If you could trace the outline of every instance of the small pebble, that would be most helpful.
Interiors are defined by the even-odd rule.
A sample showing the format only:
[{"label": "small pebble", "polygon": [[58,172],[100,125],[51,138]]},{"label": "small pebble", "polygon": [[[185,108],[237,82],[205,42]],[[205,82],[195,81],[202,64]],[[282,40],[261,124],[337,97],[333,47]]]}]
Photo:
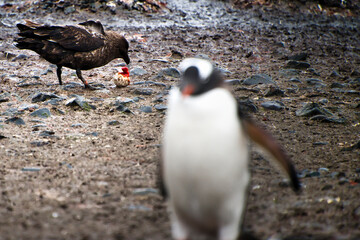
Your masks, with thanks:
[{"label": "small pebble", "polygon": [[154,91],[152,88],[138,88],[133,91],[134,94],[145,95],[152,95]]},{"label": "small pebble", "polygon": [[269,101],[261,103],[261,106],[266,109],[279,111],[280,110],[284,109],[285,107],[285,106],[282,102],[278,101]]},{"label": "small pebble", "polygon": [[23,119],[18,117],[13,117],[4,121],[6,122],[4,123],[14,123],[16,125],[25,125],[25,123]]},{"label": "small pebble", "polygon": [[150,106],[141,106],[140,109],[140,111],[147,113],[151,113],[152,111],[152,107]]},{"label": "small pebble", "polygon": [[265,84],[275,84],[275,83],[269,75],[265,74],[258,74],[254,75],[249,78],[245,79],[242,83],[246,85],[250,85]]},{"label": "small pebble", "polygon": [[37,172],[41,170],[41,168],[39,167],[25,167],[20,170],[24,171],[33,172]]},{"label": "small pebble", "polygon": [[42,118],[47,118],[51,116],[50,110],[47,108],[41,108],[43,109],[39,109],[29,114],[31,115],[29,116]]},{"label": "small pebble", "polygon": [[167,109],[167,106],[163,104],[156,104],[154,107],[156,110],[163,111]]},{"label": "small pebble", "polygon": [[113,126],[120,125],[120,122],[117,120],[113,120],[111,121],[110,122],[109,120],[108,125]]}]

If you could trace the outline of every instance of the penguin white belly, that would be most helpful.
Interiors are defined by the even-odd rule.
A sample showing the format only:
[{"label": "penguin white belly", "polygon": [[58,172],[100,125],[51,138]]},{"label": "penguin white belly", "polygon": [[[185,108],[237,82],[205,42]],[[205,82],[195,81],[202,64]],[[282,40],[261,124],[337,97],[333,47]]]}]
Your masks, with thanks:
[{"label": "penguin white belly", "polygon": [[218,234],[219,239],[236,239],[247,192],[247,188],[249,180],[248,161],[249,156],[248,149],[248,142],[237,115],[236,102],[230,92],[222,88],[217,88],[199,96],[182,97],[178,89],[173,89],[170,95],[168,111],[164,134],[163,157],[164,177],[165,185],[169,194],[169,208],[172,212],[173,234],[176,239],[187,238],[189,225],[194,226],[199,230]]}]

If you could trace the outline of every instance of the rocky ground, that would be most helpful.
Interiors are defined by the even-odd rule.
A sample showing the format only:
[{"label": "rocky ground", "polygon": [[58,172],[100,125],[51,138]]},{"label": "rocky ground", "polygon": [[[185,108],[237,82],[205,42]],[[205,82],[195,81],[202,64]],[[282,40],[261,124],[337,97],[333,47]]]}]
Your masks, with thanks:
[{"label": "rocky ground", "polygon": [[[292,158],[303,185],[302,193],[297,195],[292,192],[282,174],[254,149],[251,164],[252,180],[244,227],[259,239],[360,239],[360,47],[360,18],[346,14],[330,14],[323,12],[284,10],[279,6],[250,8],[237,10],[227,3],[199,0],[195,1],[170,1],[162,11],[153,13],[130,11],[120,7],[113,11],[75,8],[68,12],[25,5],[23,0],[8,5],[1,1],[0,59],[1,63],[0,89],[0,239],[170,239],[170,227],[165,205],[156,188],[157,168],[163,123],[166,112],[167,93],[178,81],[177,65],[185,57],[200,56],[209,58],[221,68],[234,94],[252,114],[254,118],[277,138]],[[85,79],[103,89],[94,91],[84,89],[72,69],[63,69],[64,86],[58,86],[55,68],[32,51],[18,50],[13,45],[13,39],[16,35],[16,24],[25,20],[54,24],[73,24],[90,19],[99,19],[105,27],[123,33],[130,42],[131,74],[132,85],[117,89],[111,79],[123,63],[119,58],[103,67],[82,72]]]}]

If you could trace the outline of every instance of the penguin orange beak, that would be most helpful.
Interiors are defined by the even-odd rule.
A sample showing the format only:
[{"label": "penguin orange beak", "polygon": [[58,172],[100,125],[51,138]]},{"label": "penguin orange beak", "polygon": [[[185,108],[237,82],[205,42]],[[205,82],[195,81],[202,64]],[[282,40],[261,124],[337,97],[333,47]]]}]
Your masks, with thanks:
[{"label": "penguin orange beak", "polygon": [[193,94],[195,90],[195,87],[193,85],[189,84],[187,85],[183,88],[182,93],[183,97],[185,97],[189,96]]}]

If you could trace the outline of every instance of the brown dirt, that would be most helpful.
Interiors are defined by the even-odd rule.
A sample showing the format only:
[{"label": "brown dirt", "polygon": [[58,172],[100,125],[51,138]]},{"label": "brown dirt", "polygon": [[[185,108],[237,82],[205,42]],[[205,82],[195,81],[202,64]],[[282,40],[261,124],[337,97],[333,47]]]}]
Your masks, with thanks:
[{"label": "brown dirt", "polygon": [[[285,96],[264,97],[265,86],[232,85],[231,88],[237,98],[252,100],[259,110],[252,116],[274,135],[288,152],[299,172],[306,170],[320,172],[320,176],[302,178],[303,192],[296,196],[284,182],[283,176],[257,152],[253,154],[251,163],[252,181],[244,227],[260,239],[326,239],[360,239],[360,150],[340,151],[344,147],[351,146],[360,140],[359,85],[346,85],[344,89],[354,91],[346,93],[335,92],[330,86],[335,82],[345,84],[359,77],[360,53],[359,18],[352,18],[319,16],[249,9],[245,12],[264,25],[244,29],[236,25],[229,27],[194,27],[190,26],[151,28],[139,28],[129,26],[122,30],[115,26],[115,30],[126,32],[131,45],[131,68],[141,67],[149,73],[142,76],[131,76],[133,82],[152,80],[171,86],[176,84],[177,79],[169,77],[153,79],[162,68],[177,67],[180,60],[170,56],[167,62],[151,61],[168,56],[174,49],[186,57],[205,53],[222,68],[232,72],[225,75],[226,79],[244,79],[256,73],[265,73],[271,76],[280,88],[285,91]],[[166,93],[168,88],[150,84],[155,93],[127,106],[135,113],[127,114],[119,112],[113,104],[117,97],[135,98],[134,90],[145,85],[131,85],[122,89],[116,88],[110,79],[121,60],[116,60],[103,67],[83,72],[83,76],[90,82],[104,83],[109,91],[90,91],[80,87],[67,91],[58,84],[54,68],[46,75],[39,74],[49,68],[49,64],[32,51],[20,51],[11,45],[16,31],[14,26],[3,25],[0,35],[2,39],[1,53],[26,54],[28,59],[10,60],[3,54],[1,61],[1,93],[12,93],[8,102],[0,103],[0,112],[25,104],[31,104],[31,95],[37,92],[51,92],[68,98],[72,93],[84,96],[97,109],[88,111],[65,106],[64,101],[57,106],[37,103],[40,108],[46,107],[51,110],[52,116],[43,120],[47,127],[31,128],[37,124],[26,109],[20,117],[27,123],[23,126],[0,122],[0,133],[7,138],[0,139],[0,239],[170,239],[170,227],[165,205],[159,194],[153,193],[136,194],[138,188],[156,188],[157,168],[161,135],[165,113],[154,109],[152,113],[144,113],[138,110],[141,105],[153,106],[158,94]],[[329,101],[324,106],[347,120],[345,124],[327,123],[296,116],[295,112],[305,102],[319,102],[323,97]],[[319,75],[314,75],[313,71],[303,70],[297,77],[303,82],[299,83],[288,82],[290,77],[278,73],[287,64],[283,57],[302,52],[310,54],[307,60]],[[69,16],[74,23],[90,18],[99,18],[106,25],[113,23],[106,16],[81,12]],[[266,110],[259,105],[266,100],[280,100],[287,107],[280,111]],[[327,87],[315,88],[304,81],[309,78],[319,78]],[[70,74],[74,70],[69,70],[63,74],[64,82],[81,82]],[[28,78],[28,82],[36,81],[42,84],[26,87],[16,87],[19,82]],[[41,21],[34,15],[28,13],[20,16],[6,15],[20,22],[24,17]],[[44,130],[54,131],[54,137],[42,137],[38,134]],[[159,18],[164,15],[147,16],[136,14],[139,19]],[[23,171],[23,167],[39,167],[39,172]],[[110,120],[118,120],[121,124],[114,126],[107,125]],[[337,77],[329,75],[334,69],[342,76]],[[44,146],[33,146],[33,141],[44,142]],[[39,80],[29,79],[32,75],[40,76]],[[53,107],[62,110],[66,114],[59,114]],[[2,115],[0,120],[4,121],[11,117]],[[86,124],[78,127],[70,127],[76,123]],[[61,19],[67,19],[60,13],[55,13]],[[2,9],[3,16],[11,11]],[[271,28],[267,28],[269,21],[274,23]],[[317,170],[326,167],[328,172]],[[129,12],[119,18],[129,17]],[[326,145],[315,145],[324,141]]]}]

